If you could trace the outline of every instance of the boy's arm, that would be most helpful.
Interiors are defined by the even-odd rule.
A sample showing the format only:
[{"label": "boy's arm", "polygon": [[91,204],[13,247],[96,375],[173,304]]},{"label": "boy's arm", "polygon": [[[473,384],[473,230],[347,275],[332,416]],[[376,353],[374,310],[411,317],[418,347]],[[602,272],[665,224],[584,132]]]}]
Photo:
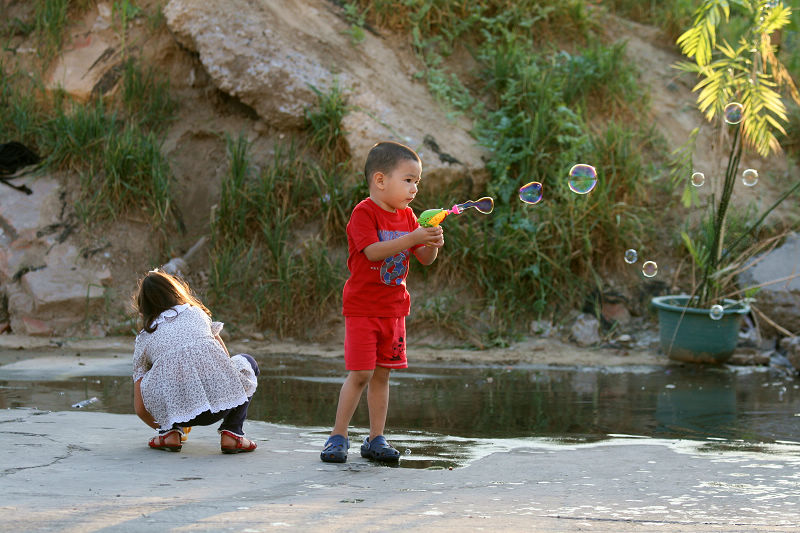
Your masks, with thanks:
[{"label": "boy's arm", "polygon": [[415,249],[413,253],[419,262],[426,266],[432,264],[436,259],[438,255],[438,249],[444,244],[443,239],[439,243],[421,247]]},{"label": "boy's arm", "polygon": [[[416,230],[401,237],[392,240],[375,242],[365,247],[362,251],[370,261],[382,261],[416,245],[430,245],[435,248],[440,241],[443,245],[442,231],[442,227],[433,227],[431,228],[419,227]],[[435,254],[431,262],[435,259]]]}]

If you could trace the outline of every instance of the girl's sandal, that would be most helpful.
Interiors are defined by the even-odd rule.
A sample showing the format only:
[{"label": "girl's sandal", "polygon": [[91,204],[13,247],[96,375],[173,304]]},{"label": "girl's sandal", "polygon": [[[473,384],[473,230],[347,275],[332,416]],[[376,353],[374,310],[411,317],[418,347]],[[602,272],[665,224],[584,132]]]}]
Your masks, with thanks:
[{"label": "girl's sandal", "polygon": [[181,442],[184,442],[188,440],[188,434],[192,429],[192,427],[183,427],[182,429],[183,433],[181,436]]},{"label": "girl's sandal", "polygon": [[220,435],[226,435],[236,440],[236,446],[223,446],[221,443],[221,451],[225,454],[233,454],[245,452],[252,452],[257,448],[257,444],[252,440],[248,446],[244,445],[244,438],[226,430],[221,430]]},{"label": "girl's sandal", "polygon": [[180,452],[182,447],[179,439],[179,444],[175,445],[166,443],[166,438],[170,435],[174,433],[181,435],[181,431],[177,429],[173,429],[163,434],[158,435],[150,439],[148,444],[150,448],[155,449],[173,452]]}]

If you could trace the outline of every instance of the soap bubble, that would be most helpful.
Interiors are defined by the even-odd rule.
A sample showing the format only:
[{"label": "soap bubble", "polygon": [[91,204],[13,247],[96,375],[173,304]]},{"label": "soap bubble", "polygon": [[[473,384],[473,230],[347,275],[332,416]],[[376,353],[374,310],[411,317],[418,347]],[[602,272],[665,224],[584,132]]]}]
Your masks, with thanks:
[{"label": "soap bubble", "polygon": [[719,304],[715,304],[710,308],[709,317],[713,320],[719,320],[723,317],[724,311],[723,307]]},{"label": "soap bubble", "polygon": [[577,194],[587,194],[593,190],[597,183],[597,173],[594,167],[586,164],[576,164],[570,169],[569,176],[569,180],[568,184],[570,189]]},{"label": "soap bubble", "polygon": [[542,197],[542,184],[534,181],[522,186],[519,190],[519,197],[522,202],[530,204],[535,204],[541,201]]},{"label": "soap bubble", "polygon": [[754,169],[746,169],[742,175],[742,182],[745,186],[750,187],[754,186],[758,181],[759,176],[758,175],[758,171]]},{"label": "soap bubble", "polygon": [[691,177],[691,182],[693,186],[698,187],[702,186],[704,184],[705,178],[704,174],[701,172],[694,172]]},{"label": "soap bubble", "polygon": [[737,102],[733,102],[726,105],[724,109],[724,118],[726,123],[731,124],[737,124],[741,122],[743,117],[743,112],[744,110],[742,104]]},{"label": "soap bubble", "polygon": [[655,261],[646,261],[642,267],[642,274],[646,277],[651,278],[656,275],[658,271],[658,267]]},{"label": "soap bubble", "polygon": [[632,264],[637,262],[638,258],[638,254],[636,250],[634,249],[629,249],[625,251],[624,259],[627,264]]},{"label": "soap bubble", "polygon": [[404,453],[405,453],[406,456],[408,456],[412,454],[412,451],[410,449],[406,449]]}]

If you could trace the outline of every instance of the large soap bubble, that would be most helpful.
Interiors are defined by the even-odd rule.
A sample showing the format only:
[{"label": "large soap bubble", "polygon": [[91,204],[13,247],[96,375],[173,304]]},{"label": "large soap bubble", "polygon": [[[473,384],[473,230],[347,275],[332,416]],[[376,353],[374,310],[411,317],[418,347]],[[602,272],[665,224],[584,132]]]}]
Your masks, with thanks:
[{"label": "large soap bubble", "polygon": [[658,267],[655,261],[646,261],[642,266],[642,274],[646,277],[651,278],[656,275],[658,271]]},{"label": "large soap bubble", "polygon": [[634,249],[629,249],[625,251],[624,259],[627,264],[632,264],[637,262],[638,258],[638,254],[636,250]]},{"label": "large soap bubble", "polygon": [[698,187],[702,186],[703,185],[705,181],[705,177],[703,173],[701,172],[694,172],[691,177],[691,182],[693,186]]},{"label": "large soap bubble", "polygon": [[710,309],[709,313],[709,317],[713,320],[720,320],[724,314],[724,310],[722,306],[718,304],[714,304]]},{"label": "large soap bubble", "polygon": [[742,121],[744,109],[741,103],[733,102],[726,105],[723,112],[724,119],[726,123],[731,124],[738,124]]},{"label": "large soap bubble", "polygon": [[519,190],[519,197],[522,202],[530,204],[536,204],[542,200],[542,184],[534,181],[522,186]]},{"label": "large soap bubble", "polygon": [[571,190],[577,194],[587,194],[593,190],[597,183],[597,172],[593,166],[585,164],[577,164],[570,168],[568,185]]},{"label": "large soap bubble", "polygon": [[754,186],[758,182],[759,176],[757,170],[750,168],[752,169],[747,169],[743,172],[742,177],[742,182],[745,186],[750,187]]}]

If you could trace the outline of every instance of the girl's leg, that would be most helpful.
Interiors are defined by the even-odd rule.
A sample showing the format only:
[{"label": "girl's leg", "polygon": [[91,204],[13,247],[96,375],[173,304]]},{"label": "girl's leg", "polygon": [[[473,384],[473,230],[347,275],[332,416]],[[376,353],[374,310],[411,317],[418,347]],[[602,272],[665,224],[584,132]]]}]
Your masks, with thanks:
[{"label": "girl's leg", "polygon": [[383,367],[377,367],[374,372],[368,386],[367,397],[369,411],[370,427],[370,441],[376,437],[384,434],[385,424],[387,416],[389,396],[389,381],[390,369]]},{"label": "girl's leg", "polygon": [[373,370],[360,370],[356,371],[350,371],[342,386],[339,397],[336,415],[336,420],[331,435],[340,435],[347,437],[349,424],[360,400],[361,395],[364,389],[369,382],[373,374]]},{"label": "girl's leg", "polygon": [[[244,436],[243,424],[246,419],[248,408],[252,397],[242,404],[229,410],[225,415],[218,431],[228,431],[241,437]],[[236,446],[237,440],[227,435],[221,434],[221,446],[226,447]],[[238,354],[246,359],[250,364],[256,377],[260,374],[258,365],[252,356],[245,354]],[[250,441],[244,438],[243,445],[248,446]]]}]

